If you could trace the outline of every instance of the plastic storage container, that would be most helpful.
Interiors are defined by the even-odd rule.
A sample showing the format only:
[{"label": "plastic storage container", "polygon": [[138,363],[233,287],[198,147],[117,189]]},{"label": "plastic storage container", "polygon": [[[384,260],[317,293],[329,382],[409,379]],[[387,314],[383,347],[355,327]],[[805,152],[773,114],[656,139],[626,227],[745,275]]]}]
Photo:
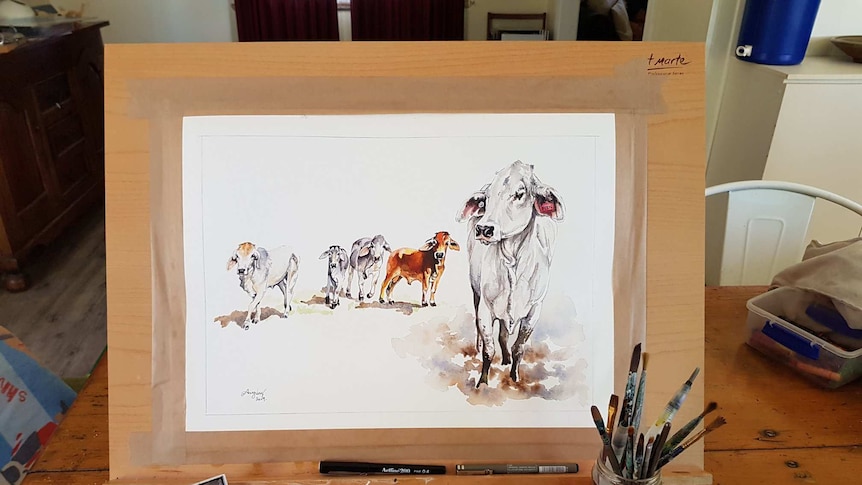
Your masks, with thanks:
[{"label": "plastic storage container", "polygon": [[748,300],[747,307],[749,311],[747,320],[748,344],[768,356],[791,367],[807,379],[825,388],[837,388],[862,376],[862,349],[848,350],[827,341],[809,330],[787,320],[787,315],[798,315],[813,302],[817,301],[818,296],[799,289],[781,287]]},{"label": "plastic storage container", "polygon": [[738,59],[762,64],[777,65],[793,65],[801,63],[804,58],[821,0],[747,0],[743,15],[736,54]]}]

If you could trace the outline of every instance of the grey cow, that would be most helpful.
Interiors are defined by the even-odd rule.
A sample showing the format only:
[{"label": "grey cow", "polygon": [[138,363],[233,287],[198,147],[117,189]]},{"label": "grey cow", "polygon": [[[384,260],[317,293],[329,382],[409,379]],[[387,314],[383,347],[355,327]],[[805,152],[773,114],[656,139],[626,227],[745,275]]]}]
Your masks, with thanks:
[{"label": "grey cow", "polygon": [[391,252],[391,248],[383,235],[379,234],[373,237],[365,237],[357,240],[352,244],[349,262],[349,272],[346,296],[350,299],[354,274],[358,274],[358,299],[361,303],[365,298],[372,299],[378,282],[381,263],[385,252]]},{"label": "grey cow", "polygon": [[329,249],[321,254],[319,258],[322,260],[327,259],[327,277],[325,303],[333,309],[340,304],[339,297],[341,291],[343,287],[348,263],[348,256],[346,250],[337,245],[331,245]]},{"label": "grey cow", "polygon": [[[496,173],[492,181],[468,199],[456,217],[459,222],[467,221],[470,237],[467,242],[477,330],[477,351],[481,352],[483,361],[481,375],[477,385],[487,384],[490,367],[495,354],[495,343],[492,335],[494,322],[499,322],[498,342],[501,348],[503,365],[511,363],[510,378],[517,383],[519,378],[518,367],[524,352],[526,343],[535,328],[548,286],[550,268],[556,240],[556,222],[564,220],[564,204],[555,189],[539,181],[532,166],[517,161]],[[517,329],[518,334],[510,352],[507,346],[508,338]]]}]

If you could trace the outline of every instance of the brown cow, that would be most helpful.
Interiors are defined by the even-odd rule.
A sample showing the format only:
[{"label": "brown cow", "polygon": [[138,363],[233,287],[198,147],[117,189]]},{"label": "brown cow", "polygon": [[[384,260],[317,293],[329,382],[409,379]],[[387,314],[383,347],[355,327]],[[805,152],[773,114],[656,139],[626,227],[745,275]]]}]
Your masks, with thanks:
[{"label": "brown cow", "polygon": [[388,260],[386,276],[380,291],[380,303],[388,302],[393,303],[391,299],[391,292],[401,278],[406,278],[409,285],[418,279],[422,284],[422,306],[428,306],[426,298],[430,290],[430,306],[436,306],[435,296],[439,282],[445,268],[445,259],[448,248],[458,252],[461,248],[456,241],[451,238],[448,232],[437,232],[434,237],[426,241],[420,249],[401,248],[392,252]]}]

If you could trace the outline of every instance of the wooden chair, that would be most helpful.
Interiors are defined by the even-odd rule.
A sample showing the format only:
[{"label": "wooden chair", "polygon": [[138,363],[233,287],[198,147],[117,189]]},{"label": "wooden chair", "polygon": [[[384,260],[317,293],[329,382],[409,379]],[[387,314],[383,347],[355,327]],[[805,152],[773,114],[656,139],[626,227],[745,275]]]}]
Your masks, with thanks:
[{"label": "wooden chair", "polygon": [[[704,194],[708,197],[727,192],[728,199],[723,241],[718,238],[707,239],[706,270],[706,285],[765,285],[770,283],[774,275],[789,266],[801,261],[806,244],[806,235],[816,199],[823,199],[839,205],[862,216],[862,205],[839,195],[817,188],[795,183],[776,181],[755,180],[727,183],[707,188]],[[722,241],[720,246],[710,241]]]}]

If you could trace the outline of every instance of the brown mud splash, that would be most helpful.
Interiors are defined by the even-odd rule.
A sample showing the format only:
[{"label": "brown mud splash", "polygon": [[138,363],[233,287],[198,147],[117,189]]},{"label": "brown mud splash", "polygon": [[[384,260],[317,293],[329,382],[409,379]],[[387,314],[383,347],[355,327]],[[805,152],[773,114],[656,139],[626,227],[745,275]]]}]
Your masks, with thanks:
[{"label": "brown mud splash", "polygon": [[[565,331],[536,333],[529,343],[519,368],[520,378],[518,382],[511,381],[510,373],[511,365],[501,365],[501,351],[497,349],[489,374],[489,384],[476,388],[482,364],[481,355],[477,352],[475,323],[472,311],[462,308],[455,311],[455,317],[439,316],[411,327],[408,335],[402,339],[393,339],[393,347],[400,357],[413,356],[428,372],[425,381],[442,392],[454,387],[465,395],[467,402],[476,405],[499,406],[510,400],[522,400],[534,398],[550,400],[561,400],[577,397],[586,404],[589,393],[586,361],[580,358],[574,366],[569,363],[575,352],[574,346],[561,344],[579,340]],[[582,328],[573,322],[565,321],[572,326],[571,332],[582,332]]]},{"label": "brown mud splash", "polygon": [[[236,310],[229,314],[215,317],[213,321],[220,324],[223,329],[232,323],[242,328],[247,314],[247,311]],[[273,316],[282,317],[282,312],[271,307],[263,307],[261,310],[261,322]]]}]

